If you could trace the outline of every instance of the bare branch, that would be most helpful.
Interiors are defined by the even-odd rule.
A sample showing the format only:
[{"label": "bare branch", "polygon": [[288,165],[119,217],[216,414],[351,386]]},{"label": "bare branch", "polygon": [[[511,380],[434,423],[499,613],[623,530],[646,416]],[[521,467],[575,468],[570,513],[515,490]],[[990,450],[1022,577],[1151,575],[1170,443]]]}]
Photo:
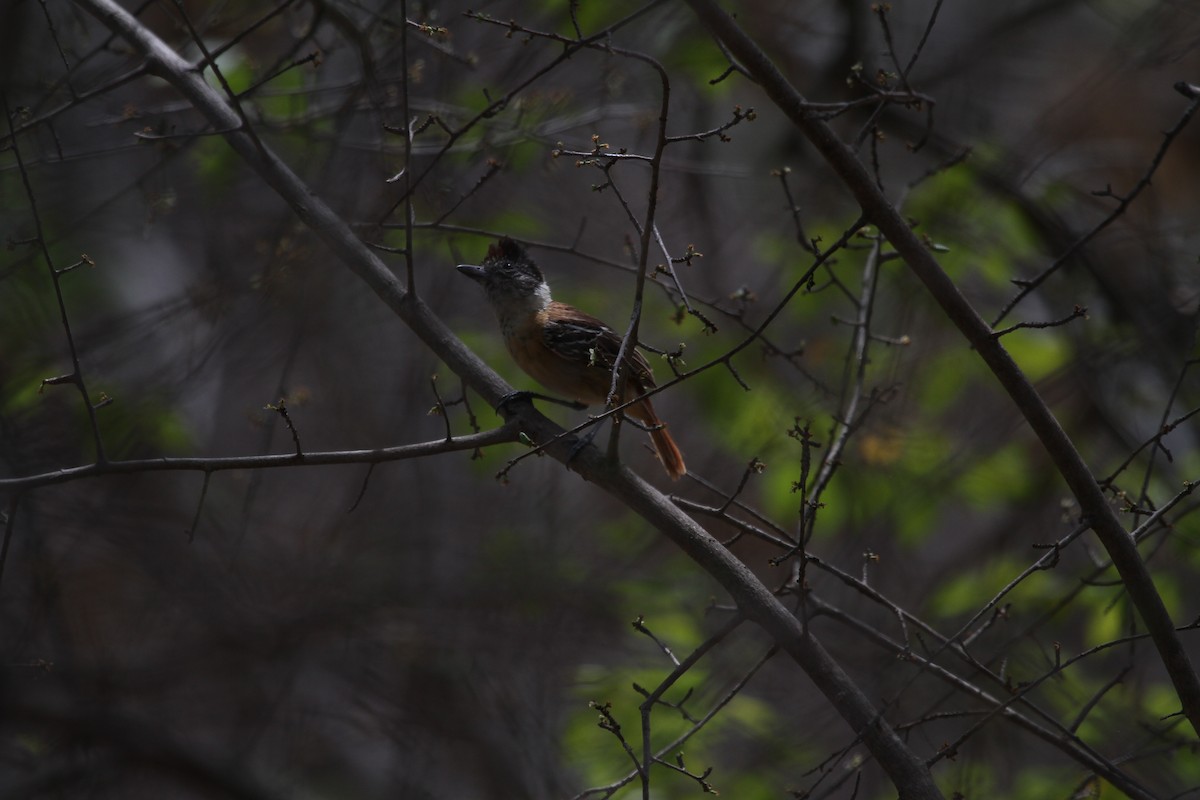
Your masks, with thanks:
[{"label": "bare branch", "polygon": [[[742,562],[733,556],[697,523],[630,470],[587,450],[575,454],[563,443],[550,450],[555,457],[564,461],[573,456],[572,465],[592,482],[612,494],[670,538],[729,592],[747,617],[758,623],[805,672],[876,756],[894,781],[914,798],[939,798],[940,794],[920,760],[879,716],[870,701],[824,648]],[[406,291],[372,251],[352,234],[350,228],[293,173],[269,148],[261,146],[240,129],[225,136],[231,147],[290,204],[300,218],[319,235],[334,254],[380,296],[444,362],[493,405],[510,392],[504,382],[468,350],[420,300]],[[219,129],[237,127],[238,115],[179,56],[112,0],[78,0],[81,5],[122,36],[151,62],[151,69],[173,85]],[[558,436],[562,430],[526,404],[515,404],[521,408],[520,427],[535,440],[546,441]],[[800,283],[787,295],[790,299],[804,283]],[[642,235],[648,238],[651,226],[646,224]]]},{"label": "bare branch", "polygon": [[457,452],[519,441],[519,434],[516,425],[507,424],[501,427],[475,434],[414,444],[363,450],[323,451],[274,455],[238,456],[208,458],[198,457],[171,457],[125,460],[113,460],[21,477],[0,479],[0,490],[23,490],[102,476],[167,471],[217,472],[230,470],[376,463],[426,457],[446,453]]},{"label": "bare branch", "polygon": [[[757,79],[774,102],[808,138],[858,201],[867,220],[876,224],[995,375],[1037,435],[1117,567],[1131,599],[1145,621],[1193,729],[1200,734],[1200,680],[1134,543],[1122,526],[1076,447],[1023,372],[992,334],[992,330],[962,294],[925,245],[877,187],[870,174],[827,124],[805,113],[805,100],[758,46],[714,0],[688,0],[693,9]],[[1200,104],[1200,98],[1189,105],[1189,116]]]}]

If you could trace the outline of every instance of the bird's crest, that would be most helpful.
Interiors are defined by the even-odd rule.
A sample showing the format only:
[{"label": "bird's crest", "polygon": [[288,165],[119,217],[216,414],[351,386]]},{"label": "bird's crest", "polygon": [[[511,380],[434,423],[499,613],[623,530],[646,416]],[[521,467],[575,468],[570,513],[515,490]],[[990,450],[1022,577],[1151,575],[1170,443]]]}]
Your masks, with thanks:
[{"label": "bird's crest", "polygon": [[503,258],[509,260],[522,260],[525,256],[524,251],[520,244],[508,237],[503,237],[496,243],[489,246],[487,257],[489,261]]}]

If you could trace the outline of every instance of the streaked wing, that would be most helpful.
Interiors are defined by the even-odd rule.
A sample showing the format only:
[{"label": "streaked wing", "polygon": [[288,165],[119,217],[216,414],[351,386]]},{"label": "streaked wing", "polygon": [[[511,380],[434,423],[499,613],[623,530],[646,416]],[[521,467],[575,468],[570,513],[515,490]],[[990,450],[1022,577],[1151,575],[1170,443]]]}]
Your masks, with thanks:
[{"label": "streaked wing", "polygon": [[[543,337],[547,347],[577,363],[586,363],[611,372],[620,348],[622,337],[598,319],[571,307],[569,314],[555,314],[552,319],[548,319],[543,330]],[[627,362],[632,370],[630,377],[643,388],[654,387],[652,372],[648,363],[635,346],[627,351]]]}]

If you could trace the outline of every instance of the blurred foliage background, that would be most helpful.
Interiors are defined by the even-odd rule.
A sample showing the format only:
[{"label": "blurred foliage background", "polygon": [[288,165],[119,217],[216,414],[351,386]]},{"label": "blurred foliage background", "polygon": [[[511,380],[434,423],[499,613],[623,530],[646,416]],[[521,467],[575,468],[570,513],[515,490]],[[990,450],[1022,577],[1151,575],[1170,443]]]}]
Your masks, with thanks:
[{"label": "blurred foliage background", "polygon": [[[631,512],[549,459],[527,458],[497,482],[516,446],[386,464],[215,473],[152,472],[3,490],[6,530],[0,590],[0,792],[9,797],[571,798],[626,777],[632,762],[590,703],[603,704],[637,743],[640,702],[674,667],[635,619],[681,659],[731,622],[721,588]],[[605,41],[656,60],[670,78],[669,134],[709,132],[754,109],[724,133],[672,144],[665,156],[657,224],[671,254],[702,253],[674,269],[713,331],[680,310],[679,295],[661,275],[648,287],[641,338],[698,367],[749,337],[823,250],[856,223],[854,203],[792,126],[730,63],[683,3],[407,3],[407,20],[396,2],[231,2],[136,5],[140,20],[192,62],[202,57],[185,19],[200,35],[264,141],[373,246],[405,246],[401,172],[414,180],[416,290],[476,352],[518,388],[536,388],[511,363],[481,294],[452,268],[479,260],[499,234],[526,241],[558,296],[620,326],[629,318],[638,238],[621,204],[644,213],[649,171],[634,159],[603,168],[569,152],[651,153],[663,94],[658,74],[645,61],[596,48],[557,62],[564,44],[528,31],[587,36],[634,14]],[[186,102],[78,5],[17,0],[0,19],[6,128],[0,134],[0,479],[37,475],[95,460],[89,417],[71,385],[43,385],[72,366],[45,248],[61,273],[62,300],[109,459],[290,453],[293,438],[271,405],[284,399],[305,451],[369,448],[431,440],[500,420],[462,385],[313,235]],[[985,318],[996,319],[1020,288],[1070,250],[1060,267],[996,326],[1077,318],[1059,326],[1016,330],[1003,339],[1093,466],[1134,526],[1200,474],[1195,421],[1174,427],[1158,449],[1141,445],[1200,404],[1196,323],[1200,291],[1200,132],[1193,123],[1159,151],[1189,105],[1172,84],[1200,80],[1200,14],[1177,2],[900,3],[884,14],[864,0],[735,3],[738,17],[799,89],[829,111]],[[1100,550],[1085,533],[991,608],[993,597],[1078,525],[1067,491],[1009,399],[900,261],[883,257],[877,273],[861,415],[815,518],[809,552],[859,584],[809,565],[806,585],[825,608],[813,629],[916,750],[928,758],[978,724],[989,706],[906,661],[904,646],[1003,697],[1068,657],[1141,630]],[[803,447],[788,431],[803,423],[828,448],[859,370],[851,347],[872,231],[852,238],[733,364],[699,374],[656,398],[693,474],[670,486],[639,435],[623,436],[623,458],[683,500],[719,507],[760,459],[738,497],[740,518],[796,532]],[[684,675],[653,715],[656,748],[717,713],[682,746],[688,767],[730,798],[895,796],[831,707],[759,631],[739,625]],[[1200,785],[1200,760],[1152,647],[1140,641],[1104,649],[1042,682],[1027,699],[1156,797],[1192,796]],[[971,798],[1067,798],[1114,793],[1062,749],[994,716],[933,768],[946,793]],[[1200,614],[1196,502],[1184,499],[1142,545],[1160,591],[1181,626]],[[774,549],[748,536],[729,545],[771,587],[790,580]],[[874,85],[899,86],[892,50],[925,100],[919,107],[862,102]],[[654,798],[700,795],[696,780],[656,767]],[[1113,211],[1153,167],[1151,184],[1083,247],[1069,250]],[[972,665],[937,648],[970,621]],[[572,426],[583,414],[547,405],[546,413]],[[727,541],[737,530],[711,520],[711,533]],[[406,164],[403,127],[417,131]],[[399,110],[406,75],[411,121]],[[929,625],[899,624],[898,608]],[[479,115],[528,80],[501,109]],[[642,796],[636,780],[614,796]]]}]

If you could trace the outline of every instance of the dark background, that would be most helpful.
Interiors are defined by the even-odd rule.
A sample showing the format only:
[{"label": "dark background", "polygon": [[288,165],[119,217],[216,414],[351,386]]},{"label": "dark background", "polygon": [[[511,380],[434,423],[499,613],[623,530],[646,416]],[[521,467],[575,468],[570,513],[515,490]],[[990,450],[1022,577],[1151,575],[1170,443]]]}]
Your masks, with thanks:
[{"label": "dark background", "polygon": [[[0,792],[12,797],[568,797],[626,776],[632,764],[588,702],[608,703],[630,741],[639,742],[638,703],[673,667],[656,643],[629,625],[637,617],[681,658],[730,620],[729,601],[717,584],[628,509],[549,458],[527,458],[495,480],[520,445],[392,463],[214,473],[152,472],[1,489],[6,527],[0,595]],[[5,7],[0,192],[0,479],[34,476],[95,461],[93,429],[74,386],[41,384],[73,367],[50,269],[94,260],[59,277],[81,369],[109,459],[290,453],[293,437],[271,405],[283,398],[305,452],[385,447],[471,431],[462,385],[160,78],[123,76],[141,60],[77,5],[18,1]],[[1192,125],[1159,150],[1189,105],[1172,84],[1200,80],[1200,16],[1190,4],[1042,1],[940,7],[908,79],[934,109],[862,103],[834,119],[986,320],[1068,250],[1063,266],[996,327],[1088,314],[1062,326],[1016,331],[1004,339],[1100,478],[1108,476],[1163,426],[1200,406],[1195,335],[1200,286],[1200,132]],[[557,295],[621,326],[628,321],[638,238],[621,204],[644,213],[649,169],[627,160],[606,173],[564,150],[652,153],[661,97],[659,75],[642,60],[591,49],[555,65],[494,114],[468,122],[561,54],[563,44],[464,16],[467,8],[531,30],[574,36],[568,3],[408,4],[407,44],[414,156],[404,164],[399,3],[160,3],[141,6],[138,17],[190,62],[201,58],[185,16],[210,50],[234,42],[217,62],[262,139],[372,245],[404,246],[400,171],[417,176],[413,262],[418,293],[476,352],[518,388],[535,388],[509,361],[481,293],[453,271],[504,233],[529,243]],[[1002,678],[1000,685],[944,653],[938,662],[1001,696],[1067,657],[1142,629],[1088,533],[1000,602],[1001,618],[984,605],[1077,524],[1069,493],[1004,393],[898,259],[880,264],[863,398],[869,402],[819,510],[810,551],[949,636],[983,610],[971,654]],[[660,2],[611,36],[613,46],[656,58],[670,78],[669,134],[709,132],[752,107],[755,119],[666,151],[657,222],[671,255],[704,254],[676,271],[714,331],[685,316],[663,278],[647,288],[641,338],[699,367],[744,340],[812,262],[808,241],[829,247],[857,217],[851,197],[768,99],[729,64],[685,4]],[[692,502],[720,505],[761,458],[738,500],[791,533],[800,513],[801,445],[786,433],[798,420],[827,448],[855,381],[851,326],[871,241],[856,238],[734,363],[749,392],[723,367],[706,371],[655,398],[693,474],[671,486],[636,430],[622,436],[622,456],[650,480]],[[790,660],[765,657],[771,642],[747,623],[726,638],[667,695],[695,719],[733,697],[684,747],[687,767],[730,797],[895,796],[859,749],[829,762],[854,736]],[[1195,745],[1148,641],[1101,650],[1042,684],[1029,699],[1153,794],[1180,798],[1200,785]],[[895,3],[883,26],[867,1],[741,3],[738,19],[810,101],[837,104],[865,97],[878,73],[909,62],[930,23],[934,3]],[[866,630],[930,654],[938,644],[855,587],[813,568],[812,595],[856,619],[818,618],[813,629],[922,757],[959,738],[988,706],[907,664]],[[1101,788],[1075,759],[995,717],[933,769],[948,797],[1066,798]],[[1143,448],[1112,486],[1115,507],[1157,508],[1200,474],[1195,422],[1187,419],[1155,448]],[[1184,500],[1142,548],[1176,623],[1198,616],[1196,501]],[[748,537],[730,546],[772,588],[789,580],[773,549]],[[576,19],[588,35],[640,6],[581,2]],[[697,782],[657,767],[654,797],[698,796]],[[655,711],[656,747],[691,727],[677,710]],[[1082,248],[1070,249],[1115,209],[1153,167],[1152,183]],[[471,394],[468,409],[484,429],[500,420]],[[584,414],[547,406],[552,417],[576,425]]]}]

